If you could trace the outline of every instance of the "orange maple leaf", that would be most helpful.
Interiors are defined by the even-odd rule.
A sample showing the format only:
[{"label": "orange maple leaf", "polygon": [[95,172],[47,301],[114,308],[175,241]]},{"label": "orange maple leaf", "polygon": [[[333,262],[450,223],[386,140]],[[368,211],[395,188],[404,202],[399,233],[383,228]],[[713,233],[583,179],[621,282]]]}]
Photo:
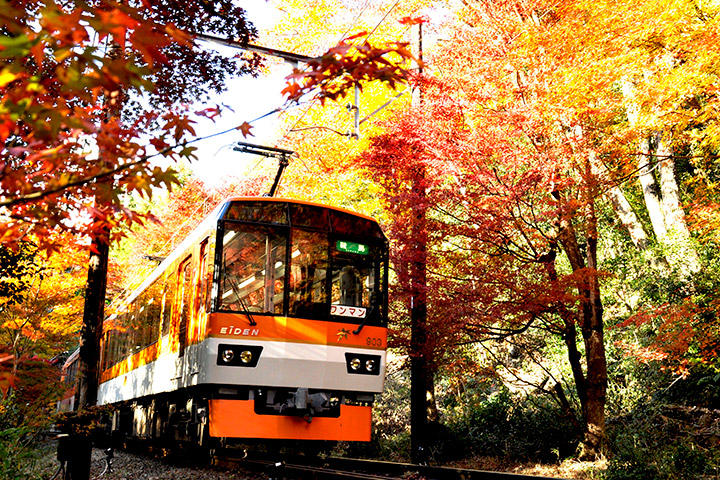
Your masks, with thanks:
[{"label": "orange maple leaf", "polygon": [[250,131],[253,127],[247,122],[244,122],[235,129],[239,130],[246,139],[248,136],[254,136]]}]

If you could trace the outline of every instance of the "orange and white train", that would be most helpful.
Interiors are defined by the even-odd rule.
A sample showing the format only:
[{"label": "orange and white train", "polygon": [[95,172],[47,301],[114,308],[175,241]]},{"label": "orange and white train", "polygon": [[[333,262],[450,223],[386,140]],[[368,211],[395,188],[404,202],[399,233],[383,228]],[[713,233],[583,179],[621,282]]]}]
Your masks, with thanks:
[{"label": "orange and white train", "polygon": [[244,197],[225,200],[168,256],[124,303],[124,307],[104,322],[102,343],[98,403],[114,405],[111,426],[114,433],[141,438],[162,438],[205,443],[209,440],[239,438],[368,441],[371,433],[371,408],[375,395],[382,392],[386,364],[387,320],[388,243],[376,220],[342,209],[312,203],[265,197]]}]

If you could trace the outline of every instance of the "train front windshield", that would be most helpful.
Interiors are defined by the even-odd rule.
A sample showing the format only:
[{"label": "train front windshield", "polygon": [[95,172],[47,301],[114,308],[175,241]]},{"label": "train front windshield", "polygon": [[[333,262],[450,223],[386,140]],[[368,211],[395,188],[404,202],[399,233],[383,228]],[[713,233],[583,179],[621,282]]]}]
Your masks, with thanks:
[{"label": "train front windshield", "polygon": [[[222,239],[217,257],[220,263],[218,310],[225,311],[272,314],[313,319],[345,321],[370,324],[383,324],[386,317],[387,273],[387,243],[377,224],[366,219],[345,213],[314,206],[290,204],[284,209],[277,209],[277,204],[255,202],[251,206],[246,203],[229,210],[221,230]],[[252,206],[265,212],[259,215]],[[268,214],[268,206],[275,210]]]}]

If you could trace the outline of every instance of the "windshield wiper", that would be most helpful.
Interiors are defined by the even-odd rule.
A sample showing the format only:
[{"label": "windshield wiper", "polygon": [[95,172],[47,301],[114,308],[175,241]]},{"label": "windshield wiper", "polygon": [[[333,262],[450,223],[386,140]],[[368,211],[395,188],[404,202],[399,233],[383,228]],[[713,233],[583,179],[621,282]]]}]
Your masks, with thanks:
[{"label": "windshield wiper", "polygon": [[241,306],[245,312],[249,320],[250,325],[253,326],[257,325],[257,323],[254,319],[250,311],[245,302],[242,298],[238,297],[238,298],[240,302]]},{"label": "windshield wiper", "polygon": [[251,326],[256,326],[257,323],[252,316],[249,309],[241,295],[239,289],[236,284],[230,276],[226,275],[225,279],[229,282],[230,286],[239,302],[242,308],[247,315],[249,322]]},{"label": "windshield wiper", "polygon": [[372,313],[374,309],[374,306],[371,306],[368,310],[365,317],[356,330],[352,332],[352,333],[356,335],[360,333],[363,328],[366,324]]}]

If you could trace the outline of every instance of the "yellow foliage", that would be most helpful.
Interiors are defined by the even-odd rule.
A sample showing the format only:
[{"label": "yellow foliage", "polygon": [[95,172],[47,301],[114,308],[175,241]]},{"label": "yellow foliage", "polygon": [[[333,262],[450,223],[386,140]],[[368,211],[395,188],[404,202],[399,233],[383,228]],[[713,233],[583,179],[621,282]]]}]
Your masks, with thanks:
[{"label": "yellow foliage", "polygon": [[29,356],[38,356],[42,358],[51,358],[63,351],[76,345],[82,319],[88,252],[68,242],[64,248],[47,258],[41,252],[35,256],[35,263],[39,265],[39,272],[30,280],[24,301],[6,307],[0,311],[0,347],[13,353],[15,366]]}]

